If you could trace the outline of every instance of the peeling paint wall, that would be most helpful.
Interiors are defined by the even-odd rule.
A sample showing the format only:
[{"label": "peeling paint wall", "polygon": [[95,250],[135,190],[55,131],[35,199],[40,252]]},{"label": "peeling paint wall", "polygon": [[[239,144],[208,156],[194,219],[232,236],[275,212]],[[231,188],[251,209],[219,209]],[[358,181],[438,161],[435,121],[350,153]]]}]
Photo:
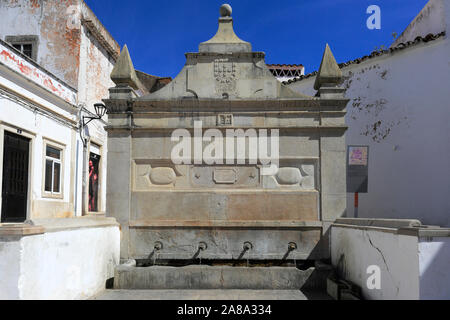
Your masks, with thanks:
[{"label": "peeling paint wall", "polygon": [[110,77],[111,73],[120,52],[120,47],[98,20],[93,13],[83,1],[80,5],[80,10],[82,17],[80,28],[81,37],[80,58],[81,63],[79,79],[78,80],[79,100],[86,104],[89,110],[94,111],[92,105],[107,97],[109,93],[108,88],[115,86]]},{"label": "peeling paint wall", "polygon": [[114,66],[115,62],[109,55],[100,45],[90,32],[83,26],[82,31],[82,37],[81,58],[83,62],[84,71],[80,74],[79,85],[79,100],[84,102],[89,106],[96,102],[98,102],[107,97],[108,89],[114,85],[110,78],[110,74]]},{"label": "peeling paint wall", "polygon": [[[366,60],[359,64],[352,64],[342,69],[345,79],[344,84],[347,89],[346,96],[351,99],[347,108],[346,124],[350,125],[345,137],[348,145],[370,145],[369,166],[369,194],[360,194],[359,203],[359,217],[388,218],[416,218],[427,224],[450,226],[450,161],[450,115],[449,104],[450,94],[447,87],[450,82],[450,43],[447,36],[427,43],[422,43],[403,50]],[[315,94],[313,87],[315,76],[293,83],[288,86],[298,92],[311,95]],[[347,199],[348,215],[353,216],[353,195],[349,194]]]},{"label": "peeling paint wall", "polygon": [[[88,106],[94,101],[97,102],[103,98],[107,97],[109,87],[114,86],[109,76],[120,48],[86,5],[84,1],[78,0],[49,1],[44,0],[0,0],[0,15],[3,19],[0,23],[0,37],[3,41],[8,36],[36,35],[39,37],[37,63],[63,80],[80,92],[78,100]],[[93,22],[94,27],[98,28],[95,35],[85,27],[85,18]],[[103,44],[99,42],[98,37],[104,38]],[[109,53],[105,46],[109,46]]]},{"label": "peeling paint wall", "polygon": [[42,66],[75,88],[77,88],[78,72],[80,61],[79,56],[81,39],[80,30],[75,28],[70,28],[68,22],[71,16],[67,12],[68,7],[72,5],[78,5],[78,0],[51,1],[41,0],[0,0],[0,14],[2,18],[0,32],[0,36],[4,41],[6,36],[27,35],[39,35],[39,41],[37,62]]},{"label": "peeling paint wall", "polygon": [[59,97],[73,105],[76,105],[77,101],[77,94],[75,90],[67,86],[57,78],[53,77],[40,68],[40,66],[33,63],[17,53],[9,47],[1,43],[0,44],[0,62],[30,80],[43,87],[53,94]]}]

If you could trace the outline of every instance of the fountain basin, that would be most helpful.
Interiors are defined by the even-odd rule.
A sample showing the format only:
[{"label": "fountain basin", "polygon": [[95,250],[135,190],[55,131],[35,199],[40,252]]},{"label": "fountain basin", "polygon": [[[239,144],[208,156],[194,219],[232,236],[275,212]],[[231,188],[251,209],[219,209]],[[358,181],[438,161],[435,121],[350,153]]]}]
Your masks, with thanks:
[{"label": "fountain basin", "polygon": [[301,270],[294,267],[246,267],[193,265],[182,267],[161,266],[141,267],[137,267],[129,264],[117,266],[115,270],[114,289],[241,289],[260,290],[269,289],[273,290],[322,289],[326,287],[326,279],[331,271],[329,268],[321,268],[311,267],[305,270]]}]

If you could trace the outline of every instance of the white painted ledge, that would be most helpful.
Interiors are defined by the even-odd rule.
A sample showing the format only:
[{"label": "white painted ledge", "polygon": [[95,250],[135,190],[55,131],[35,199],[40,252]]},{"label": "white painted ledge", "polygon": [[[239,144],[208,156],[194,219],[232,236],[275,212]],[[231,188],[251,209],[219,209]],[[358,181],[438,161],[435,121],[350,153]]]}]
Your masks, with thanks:
[{"label": "white painted ledge", "polygon": [[82,217],[65,219],[42,219],[33,221],[34,225],[26,224],[0,225],[0,299],[14,300],[19,299],[87,299],[104,290],[106,281],[114,276],[114,269],[120,260],[120,232],[119,225],[114,218],[92,217]]},{"label": "white painted ledge", "polygon": [[90,228],[102,228],[110,226],[119,226],[115,218],[105,217],[87,216],[82,217],[68,218],[41,219],[36,219],[32,222],[37,226],[42,226],[46,232],[56,232],[60,231],[81,229]]}]

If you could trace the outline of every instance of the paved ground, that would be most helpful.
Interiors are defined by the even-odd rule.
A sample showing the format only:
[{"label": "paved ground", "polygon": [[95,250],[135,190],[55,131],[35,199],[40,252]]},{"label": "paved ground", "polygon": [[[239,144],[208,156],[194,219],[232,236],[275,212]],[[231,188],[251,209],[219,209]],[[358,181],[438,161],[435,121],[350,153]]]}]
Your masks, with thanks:
[{"label": "paved ground", "polygon": [[92,299],[95,300],[332,300],[326,293],[318,292],[309,293],[298,290],[106,290]]}]

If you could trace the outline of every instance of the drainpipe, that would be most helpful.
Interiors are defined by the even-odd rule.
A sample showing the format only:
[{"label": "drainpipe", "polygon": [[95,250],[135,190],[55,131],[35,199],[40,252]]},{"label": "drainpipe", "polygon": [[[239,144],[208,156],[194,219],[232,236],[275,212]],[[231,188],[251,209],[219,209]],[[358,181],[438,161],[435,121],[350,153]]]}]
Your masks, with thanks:
[{"label": "drainpipe", "polygon": [[[81,206],[81,214],[82,216],[86,215],[88,211],[87,208],[87,150],[88,138],[86,138],[86,130],[87,126],[83,127],[82,121],[83,121],[82,113],[84,108],[81,104],[79,114],[79,123],[80,137],[83,145],[82,168],[82,183]],[[85,132],[81,132],[84,130]]]},{"label": "drainpipe", "polygon": [[83,142],[83,158],[82,179],[82,206],[81,204],[82,212],[82,216],[87,215],[88,210],[87,209],[87,166],[87,145],[88,139],[86,138]]},{"label": "drainpipe", "polygon": [[76,140],[76,151],[75,170],[75,185],[74,204],[74,214],[75,218],[77,216],[78,202],[78,178],[79,160],[78,162],[79,156],[79,142],[80,141]]}]

